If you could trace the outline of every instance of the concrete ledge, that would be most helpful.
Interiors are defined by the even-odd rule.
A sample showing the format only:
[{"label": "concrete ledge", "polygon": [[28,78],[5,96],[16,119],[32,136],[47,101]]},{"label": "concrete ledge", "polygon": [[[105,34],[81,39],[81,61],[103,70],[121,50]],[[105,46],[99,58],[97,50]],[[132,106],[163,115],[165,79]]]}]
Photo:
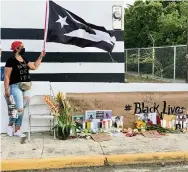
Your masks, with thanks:
[{"label": "concrete ledge", "polygon": [[103,156],[82,156],[80,157],[72,157],[48,158],[30,159],[4,160],[1,163],[2,171],[7,171],[22,170],[47,169],[66,168],[80,167],[89,166],[103,166],[104,164],[105,157]]},{"label": "concrete ledge", "polygon": [[188,162],[188,152],[156,152],[154,153],[147,153],[133,154],[115,155],[110,155],[106,156],[109,165],[122,165],[139,164],[148,164],[164,162],[168,163],[173,162]]},{"label": "concrete ledge", "polygon": [[145,164],[160,163],[181,162],[188,163],[188,152],[157,152],[153,153],[145,153],[135,154],[113,155],[107,155],[91,156],[69,157],[50,158],[32,159],[28,159],[6,160],[2,160],[1,163],[2,171],[9,171],[39,169],[51,169],[64,168],[85,167],[94,166],[115,165],[120,165],[141,164]]}]

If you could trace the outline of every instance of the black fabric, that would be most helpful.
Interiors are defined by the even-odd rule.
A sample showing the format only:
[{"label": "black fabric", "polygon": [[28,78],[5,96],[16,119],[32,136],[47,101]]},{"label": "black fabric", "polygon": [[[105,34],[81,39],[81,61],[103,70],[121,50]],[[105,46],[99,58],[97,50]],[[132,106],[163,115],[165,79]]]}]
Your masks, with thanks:
[{"label": "black fabric", "polygon": [[25,51],[25,47],[24,49],[23,47],[19,53],[21,56],[24,55]]},{"label": "black fabric", "polygon": [[[94,25],[86,22],[81,18],[69,11],[63,8],[52,1],[49,1],[49,16],[48,25],[47,42],[54,42],[58,43],[74,45],[82,48],[89,47],[94,47],[102,49],[106,51],[111,52],[112,51],[114,47],[114,43],[112,42],[109,43],[109,39],[105,38],[103,39],[103,37],[102,33],[108,34],[112,39],[112,34],[103,27]],[[102,40],[98,41],[88,40],[90,39],[85,38],[81,38],[77,35],[73,36],[69,36],[65,35],[74,31],[78,31],[80,29],[85,30],[89,35],[93,36],[97,34],[101,36]],[[65,19],[67,24],[65,24],[62,28],[60,23],[56,21],[60,20],[59,19],[59,16]],[[97,33],[96,32],[95,30],[101,31]]]},{"label": "black fabric", "polygon": [[[1,39],[7,39],[24,40],[44,40],[44,29],[32,28],[0,28],[1,32]],[[124,31],[122,30],[108,30],[108,33],[113,33],[113,37],[114,35],[116,39],[116,41],[124,41]]]},{"label": "black fabric", "polygon": [[[112,62],[112,60],[107,52],[48,52],[43,59],[43,62],[52,63],[50,62],[60,63],[69,62],[73,63],[80,62],[87,62],[91,63],[94,62],[101,63],[99,62],[107,63]],[[124,52],[114,52],[111,54],[115,62],[116,61],[118,63],[124,63]],[[36,59],[36,58],[40,52],[28,52],[28,50],[25,54],[26,57],[30,57],[28,59],[31,61],[35,61]],[[10,55],[10,52],[8,51],[3,51],[1,58],[1,62],[6,62],[8,59]]]},{"label": "black fabric", "polygon": [[11,72],[9,85],[15,84],[21,82],[30,82],[31,80],[29,72],[29,68],[28,65],[29,61],[25,58],[23,56],[24,61],[23,62],[19,62],[15,57],[12,57],[8,59],[5,66],[6,67],[12,68],[12,72]]}]

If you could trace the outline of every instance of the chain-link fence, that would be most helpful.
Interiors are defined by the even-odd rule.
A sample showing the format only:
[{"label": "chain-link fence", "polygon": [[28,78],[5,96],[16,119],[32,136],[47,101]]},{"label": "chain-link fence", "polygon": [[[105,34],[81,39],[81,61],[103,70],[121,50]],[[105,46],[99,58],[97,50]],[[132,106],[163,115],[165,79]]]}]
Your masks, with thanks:
[{"label": "chain-link fence", "polygon": [[139,48],[125,49],[125,70],[126,74],[136,75],[161,79],[171,82],[183,82],[185,81],[186,65],[186,45],[179,45],[179,46],[157,47],[143,48]]}]

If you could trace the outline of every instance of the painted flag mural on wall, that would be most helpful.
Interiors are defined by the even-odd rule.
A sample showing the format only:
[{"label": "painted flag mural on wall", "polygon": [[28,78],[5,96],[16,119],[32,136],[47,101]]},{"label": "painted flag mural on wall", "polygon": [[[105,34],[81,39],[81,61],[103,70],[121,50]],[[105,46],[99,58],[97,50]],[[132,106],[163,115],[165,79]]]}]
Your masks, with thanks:
[{"label": "painted flag mural on wall", "polygon": [[[45,10],[49,11],[48,15],[49,22],[46,23],[46,30],[49,34],[45,34],[47,41],[45,45],[47,53],[42,63],[38,69],[30,72],[32,81],[68,82],[88,82],[92,83],[96,82],[100,83],[105,82],[111,83],[118,82],[124,83],[124,32],[123,28],[124,24],[122,24],[122,30],[112,30],[112,7],[114,4],[123,6],[123,1],[97,1],[93,0],[89,1],[80,1],[54,0],[46,5],[46,1],[28,1],[1,1],[1,13],[2,17],[1,24],[1,44],[3,52],[1,58],[1,65],[3,67],[12,54],[10,48],[11,43],[16,40],[23,42],[26,49],[25,57],[34,62],[38,57],[43,47],[44,40],[44,32]],[[16,10],[21,6],[24,10],[24,16],[22,10],[20,11]],[[110,53],[116,63],[113,62],[109,55]],[[12,20],[15,16],[16,13],[18,20]]]},{"label": "painted flag mural on wall", "polygon": [[75,45],[82,48],[87,47],[94,47],[102,49],[108,52],[112,52],[116,40],[114,36],[102,26],[97,26],[93,24],[88,23],[78,16],[53,2],[54,1],[49,1],[49,12],[47,36],[47,42],[52,42]]}]

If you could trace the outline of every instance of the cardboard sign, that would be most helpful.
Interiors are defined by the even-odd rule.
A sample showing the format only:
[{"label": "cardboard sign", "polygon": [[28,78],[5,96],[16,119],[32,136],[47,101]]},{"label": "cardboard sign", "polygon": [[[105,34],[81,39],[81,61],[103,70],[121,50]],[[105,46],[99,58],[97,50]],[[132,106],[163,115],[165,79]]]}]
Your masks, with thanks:
[{"label": "cardboard sign", "polygon": [[103,110],[108,109],[112,110],[113,116],[121,116],[124,114],[132,114],[147,113],[168,114],[175,114],[180,111],[182,111],[183,108],[188,109],[188,92],[120,92],[122,93],[116,92],[110,92],[108,93],[67,93],[66,96],[70,101],[70,103],[74,109],[76,114],[84,113],[88,110],[94,110],[98,109]]},{"label": "cardboard sign", "polygon": [[94,139],[93,140],[97,142],[108,141],[112,140],[112,137],[108,135],[105,133],[99,133],[97,134],[93,134],[90,136]]},{"label": "cardboard sign", "polygon": [[163,120],[169,121],[176,120],[176,115],[165,115],[164,113]]},{"label": "cardboard sign", "polygon": [[153,130],[149,131],[143,131],[142,133],[144,137],[149,138],[160,138],[161,136],[156,130]]},{"label": "cardboard sign", "polygon": [[125,116],[124,114],[123,124],[123,128],[127,128],[125,129],[132,128],[132,129],[136,128],[136,123],[135,123],[138,118],[139,117],[135,115],[131,115],[127,114]]}]

